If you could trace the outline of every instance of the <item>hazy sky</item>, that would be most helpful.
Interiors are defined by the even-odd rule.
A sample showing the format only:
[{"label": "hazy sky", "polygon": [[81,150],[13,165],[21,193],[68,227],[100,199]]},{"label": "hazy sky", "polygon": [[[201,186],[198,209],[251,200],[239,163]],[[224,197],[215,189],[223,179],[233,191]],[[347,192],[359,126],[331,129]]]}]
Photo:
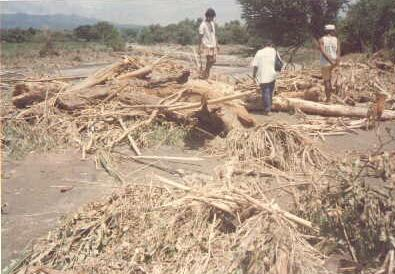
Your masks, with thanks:
[{"label": "hazy sky", "polygon": [[1,13],[14,13],[19,12],[33,14],[74,14],[82,16],[95,18],[101,20],[105,20],[121,24],[135,24],[144,25],[156,23],[163,24],[174,23],[186,18],[196,19],[203,16],[205,11],[208,7],[212,7],[217,10],[218,22],[225,22],[236,19],[240,19],[241,9],[237,0],[100,0],[73,0],[59,1],[55,0],[13,1],[4,1],[0,0]]}]

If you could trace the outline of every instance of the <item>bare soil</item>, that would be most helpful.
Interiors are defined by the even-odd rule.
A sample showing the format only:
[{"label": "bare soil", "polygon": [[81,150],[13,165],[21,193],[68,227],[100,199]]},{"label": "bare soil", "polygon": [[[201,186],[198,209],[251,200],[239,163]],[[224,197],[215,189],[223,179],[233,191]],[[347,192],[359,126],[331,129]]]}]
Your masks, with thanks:
[{"label": "bare soil", "polygon": [[[120,187],[118,183],[100,168],[96,168],[94,159],[82,160],[79,152],[68,150],[40,154],[32,153],[22,160],[3,160],[2,186],[2,205],[6,204],[5,211],[2,215],[2,264],[3,268],[21,256],[25,248],[29,248],[32,241],[45,236],[50,230],[55,228],[63,216],[75,212],[85,204],[99,200],[111,194],[115,188]],[[128,182],[142,184],[149,184],[155,175],[160,175],[172,178],[199,172],[203,176],[212,176],[220,162],[217,158],[208,158],[204,161],[188,162],[155,160],[127,161],[118,163],[117,167]],[[163,146],[154,151],[146,150],[143,155],[195,157],[203,153],[173,147]],[[126,155],[134,155],[126,146],[121,152]]]}]

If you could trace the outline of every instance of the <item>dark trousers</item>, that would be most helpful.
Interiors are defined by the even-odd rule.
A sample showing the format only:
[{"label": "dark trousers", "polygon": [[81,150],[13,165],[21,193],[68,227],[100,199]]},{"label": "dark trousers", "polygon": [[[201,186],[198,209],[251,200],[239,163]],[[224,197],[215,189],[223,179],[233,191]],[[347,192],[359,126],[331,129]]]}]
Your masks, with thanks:
[{"label": "dark trousers", "polygon": [[275,85],[275,81],[274,81],[270,83],[265,83],[260,85],[261,89],[262,96],[264,108],[265,113],[266,112],[270,112],[272,107],[272,101]]}]

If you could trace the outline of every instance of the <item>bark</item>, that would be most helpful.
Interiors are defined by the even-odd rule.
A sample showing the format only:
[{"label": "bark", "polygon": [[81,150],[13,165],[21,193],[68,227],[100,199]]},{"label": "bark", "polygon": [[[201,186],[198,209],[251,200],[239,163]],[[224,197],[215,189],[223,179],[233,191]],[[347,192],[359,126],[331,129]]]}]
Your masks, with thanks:
[{"label": "bark", "polygon": [[127,80],[135,78],[143,78],[151,73],[153,69],[153,66],[147,66],[140,69],[127,73],[121,75],[116,79],[123,80]]},{"label": "bark", "polygon": [[104,99],[111,94],[111,89],[107,86],[97,86],[92,88],[80,90],[79,92],[73,93],[67,93],[59,97],[56,102],[57,107],[65,110],[72,111],[82,109],[88,105],[95,102],[96,100],[100,100]]},{"label": "bark", "polygon": [[147,84],[148,89],[149,88],[152,88],[161,86],[165,84],[171,83],[184,84],[188,82],[189,78],[191,73],[190,70],[183,70],[180,75],[170,76],[157,80],[152,81]]}]

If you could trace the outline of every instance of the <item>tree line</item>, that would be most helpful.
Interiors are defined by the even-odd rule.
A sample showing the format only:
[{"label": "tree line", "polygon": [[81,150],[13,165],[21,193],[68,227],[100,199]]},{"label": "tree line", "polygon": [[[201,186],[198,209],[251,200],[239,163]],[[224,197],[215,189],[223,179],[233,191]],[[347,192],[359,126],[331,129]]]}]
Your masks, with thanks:
[{"label": "tree line", "polygon": [[14,43],[39,42],[48,41],[56,42],[79,41],[96,42],[101,43],[117,51],[124,50],[125,46],[125,41],[120,31],[113,25],[107,22],[99,22],[94,25],[86,25],[80,26],[71,31],[69,30],[58,31],[50,30],[45,30],[30,28],[26,30],[17,28],[15,29],[9,29],[1,30],[1,41],[5,42]]},{"label": "tree line", "polygon": [[272,39],[276,45],[280,46],[289,47],[297,49],[312,40],[316,40],[323,35],[324,25],[332,22],[338,26],[338,33],[341,38],[343,53],[360,52],[373,52],[383,49],[387,49],[392,53],[392,57],[395,61],[395,0],[361,0],[357,1],[343,0],[297,0],[293,1],[283,0],[238,0],[242,8],[242,16],[248,26],[250,35],[255,36],[258,43],[265,39]]},{"label": "tree line", "polygon": [[[272,39],[276,45],[296,49],[310,43],[323,35],[324,24],[335,23],[338,27],[338,32],[342,42],[343,53],[360,52],[373,52],[383,49],[389,49],[395,60],[395,0],[360,0],[352,3],[348,0],[297,0],[293,1],[283,0],[238,0],[242,8],[243,23],[236,20],[217,26],[217,35],[220,44],[242,44],[257,47],[261,46],[265,39]],[[100,22],[94,25],[86,25],[80,26],[71,31],[50,31],[51,40],[60,41],[72,40],[100,42],[116,50],[123,50],[126,42],[134,42],[142,44],[171,43],[185,45],[197,44],[198,39],[198,28],[203,19],[192,20],[186,19],[178,23],[165,26],[153,25],[137,28],[119,29],[107,22]],[[1,41],[19,43],[33,41],[42,41],[47,32],[31,28],[26,30],[14,29],[1,31]]]}]

